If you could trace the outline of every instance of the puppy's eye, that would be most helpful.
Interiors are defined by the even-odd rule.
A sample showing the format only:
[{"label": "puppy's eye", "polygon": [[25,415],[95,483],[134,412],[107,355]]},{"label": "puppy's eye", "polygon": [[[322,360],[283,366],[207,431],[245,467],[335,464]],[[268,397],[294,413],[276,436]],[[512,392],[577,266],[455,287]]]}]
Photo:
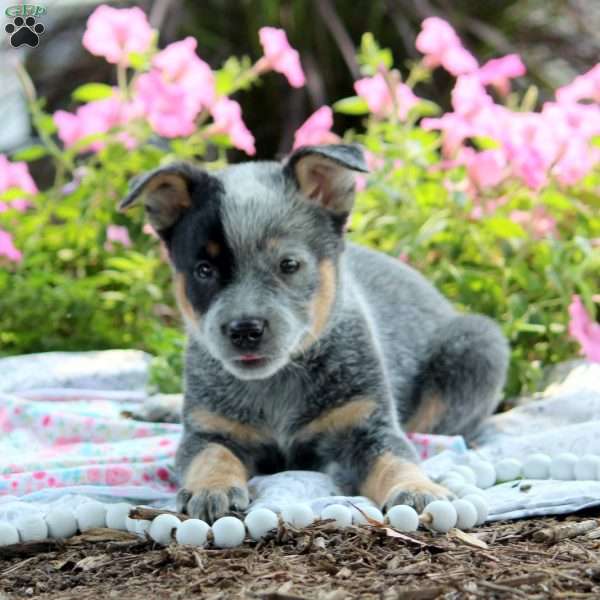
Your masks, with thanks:
[{"label": "puppy's eye", "polygon": [[287,258],[280,261],[280,269],[282,273],[287,274],[291,274],[297,272],[300,267],[300,263],[293,259]]},{"label": "puppy's eye", "polygon": [[215,270],[211,264],[207,261],[201,261],[194,267],[194,275],[197,279],[202,280],[206,280],[212,278],[215,274]]}]

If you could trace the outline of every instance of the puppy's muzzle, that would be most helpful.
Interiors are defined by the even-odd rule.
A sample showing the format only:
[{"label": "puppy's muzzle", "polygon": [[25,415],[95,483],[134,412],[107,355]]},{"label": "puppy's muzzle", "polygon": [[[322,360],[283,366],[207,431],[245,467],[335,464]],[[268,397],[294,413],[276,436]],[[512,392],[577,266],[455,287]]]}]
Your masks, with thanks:
[{"label": "puppy's muzzle", "polygon": [[228,337],[235,348],[245,350],[256,350],[259,346],[268,323],[265,319],[251,318],[249,319],[238,319],[230,322],[222,327],[223,334]]}]

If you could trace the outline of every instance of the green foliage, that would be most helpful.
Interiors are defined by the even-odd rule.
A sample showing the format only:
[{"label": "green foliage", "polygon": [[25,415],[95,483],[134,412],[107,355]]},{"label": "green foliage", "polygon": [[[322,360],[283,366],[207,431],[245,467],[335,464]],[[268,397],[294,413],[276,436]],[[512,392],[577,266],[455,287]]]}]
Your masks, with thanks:
[{"label": "green foliage", "polygon": [[[432,281],[460,310],[479,312],[495,318],[504,329],[512,348],[511,366],[506,394],[510,396],[531,391],[542,378],[542,367],[575,357],[578,347],[568,335],[568,308],[573,293],[580,293],[587,300],[600,289],[600,251],[589,241],[600,236],[600,213],[594,207],[597,203],[598,175],[592,176],[576,187],[567,189],[552,184],[540,195],[514,183],[489,195],[489,201],[504,193],[506,201],[491,214],[475,219],[473,201],[464,191],[465,174],[462,168],[446,171],[439,170],[438,134],[420,130],[410,123],[400,124],[369,118],[362,133],[347,132],[347,138],[360,143],[383,160],[384,164],[370,175],[366,187],[358,196],[351,227],[353,240],[405,260]],[[537,237],[511,218],[512,210],[531,211],[542,204],[559,225],[556,236]],[[491,143],[481,140],[488,148]]]}]

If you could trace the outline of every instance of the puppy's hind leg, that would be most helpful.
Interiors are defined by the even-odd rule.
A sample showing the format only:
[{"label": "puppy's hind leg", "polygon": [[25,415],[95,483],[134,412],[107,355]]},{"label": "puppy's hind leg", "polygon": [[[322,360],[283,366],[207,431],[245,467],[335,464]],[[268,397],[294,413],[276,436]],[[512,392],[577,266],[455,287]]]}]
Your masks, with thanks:
[{"label": "puppy's hind leg", "polygon": [[499,403],[501,391],[505,381],[509,355],[508,344],[497,324],[489,318],[478,315],[461,315],[455,317],[437,330],[432,338],[427,356],[419,375],[410,415],[405,424],[406,430],[453,435],[462,435],[468,439],[472,437],[483,419],[493,413]]}]

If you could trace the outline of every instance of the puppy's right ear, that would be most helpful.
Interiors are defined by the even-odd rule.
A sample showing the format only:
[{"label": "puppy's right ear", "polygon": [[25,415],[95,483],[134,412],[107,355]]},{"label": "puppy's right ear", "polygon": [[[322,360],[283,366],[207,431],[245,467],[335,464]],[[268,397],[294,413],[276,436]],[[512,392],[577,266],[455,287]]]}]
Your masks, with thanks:
[{"label": "puppy's right ear", "polygon": [[158,233],[171,227],[192,204],[190,189],[193,181],[195,168],[185,163],[174,163],[156,169],[133,179],[131,183],[129,192],[119,205],[119,211],[125,211],[142,198],[148,220]]}]

